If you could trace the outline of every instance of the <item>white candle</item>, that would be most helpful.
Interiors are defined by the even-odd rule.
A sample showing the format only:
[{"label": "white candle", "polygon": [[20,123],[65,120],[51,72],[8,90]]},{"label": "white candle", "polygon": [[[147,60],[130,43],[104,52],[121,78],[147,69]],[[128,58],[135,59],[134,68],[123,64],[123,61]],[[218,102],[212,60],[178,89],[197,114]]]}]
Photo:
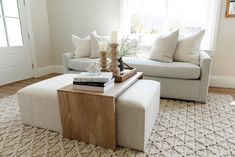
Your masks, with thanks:
[{"label": "white candle", "polygon": [[118,31],[112,31],[110,37],[110,43],[118,43]]},{"label": "white candle", "polygon": [[107,42],[99,42],[99,51],[107,51]]}]

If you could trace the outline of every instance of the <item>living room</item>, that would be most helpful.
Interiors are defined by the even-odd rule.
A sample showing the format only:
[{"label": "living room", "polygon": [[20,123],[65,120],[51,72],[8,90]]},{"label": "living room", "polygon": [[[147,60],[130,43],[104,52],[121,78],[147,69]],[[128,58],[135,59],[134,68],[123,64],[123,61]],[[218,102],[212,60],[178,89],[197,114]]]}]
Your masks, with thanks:
[{"label": "living room", "polygon": [[[235,69],[235,49],[235,4],[234,0],[96,0],[0,0],[0,121],[0,156],[174,156],[235,156]],[[120,68],[123,61],[124,71]],[[95,89],[100,91],[91,91]]]}]

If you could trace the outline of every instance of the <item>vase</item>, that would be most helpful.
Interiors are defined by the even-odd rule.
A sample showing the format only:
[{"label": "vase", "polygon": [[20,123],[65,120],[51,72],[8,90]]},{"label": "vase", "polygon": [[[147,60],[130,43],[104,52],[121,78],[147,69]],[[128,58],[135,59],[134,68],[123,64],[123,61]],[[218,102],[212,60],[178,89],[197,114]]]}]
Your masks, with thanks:
[{"label": "vase", "polygon": [[118,66],[121,72],[122,70],[123,72],[125,65],[124,67],[124,63],[121,56],[118,60],[119,64]]}]

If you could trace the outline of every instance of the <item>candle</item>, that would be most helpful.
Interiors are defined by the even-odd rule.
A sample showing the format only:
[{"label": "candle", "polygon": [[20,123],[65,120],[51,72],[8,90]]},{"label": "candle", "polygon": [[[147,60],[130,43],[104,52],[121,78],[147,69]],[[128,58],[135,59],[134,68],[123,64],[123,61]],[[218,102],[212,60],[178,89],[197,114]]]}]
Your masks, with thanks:
[{"label": "candle", "polygon": [[99,51],[102,52],[100,51],[105,51],[106,53],[107,49],[107,42],[99,42]]},{"label": "candle", "polygon": [[118,43],[118,31],[112,31],[110,37],[110,43]]}]

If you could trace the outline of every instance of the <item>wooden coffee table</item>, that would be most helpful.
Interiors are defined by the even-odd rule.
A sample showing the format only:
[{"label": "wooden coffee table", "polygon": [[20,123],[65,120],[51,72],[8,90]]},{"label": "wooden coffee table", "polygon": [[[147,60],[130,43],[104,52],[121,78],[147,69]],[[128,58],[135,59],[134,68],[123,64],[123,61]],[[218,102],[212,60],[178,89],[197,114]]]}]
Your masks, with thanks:
[{"label": "wooden coffee table", "polygon": [[77,90],[73,89],[72,85],[67,86],[58,90],[58,93],[60,112],[63,132],[63,136],[66,138],[72,139],[100,146],[105,148],[116,149],[116,115],[115,102],[116,98],[139,79],[142,79],[143,75],[142,71],[137,73],[137,74],[122,83],[115,83],[115,86],[103,93],[90,92]]}]

